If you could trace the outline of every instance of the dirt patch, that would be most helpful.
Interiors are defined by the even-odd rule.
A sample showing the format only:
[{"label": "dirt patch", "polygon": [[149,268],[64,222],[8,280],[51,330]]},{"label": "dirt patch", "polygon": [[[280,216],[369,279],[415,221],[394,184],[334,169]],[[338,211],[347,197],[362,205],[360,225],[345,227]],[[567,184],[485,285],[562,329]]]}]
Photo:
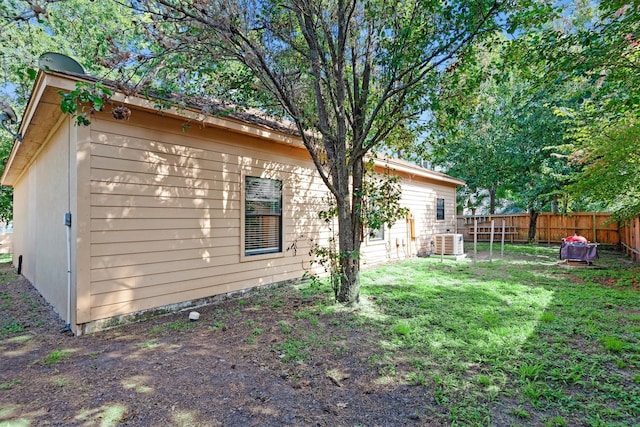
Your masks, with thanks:
[{"label": "dirt patch", "polygon": [[403,379],[410,367],[401,362],[385,360],[380,349],[381,338],[349,312],[326,316],[316,310],[323,296],[300,297],[300,292],[290,288],[276,289],[241,300],[231,300],[200,309],[201,319],[190,323],[187,313],[179,313],[86,336],[75,337],[63,332],[64,324],[26,280],[19,276],[6,264],[0,268],[0,326],[0,353],[3,361],[0,370],[0,424],[6,421],[33,425],[122,425],[139,426],[162,425],[232,426],[329,425],[444,425],[449,415],[445,408],[435,405],[429,389],[409,385]]}]

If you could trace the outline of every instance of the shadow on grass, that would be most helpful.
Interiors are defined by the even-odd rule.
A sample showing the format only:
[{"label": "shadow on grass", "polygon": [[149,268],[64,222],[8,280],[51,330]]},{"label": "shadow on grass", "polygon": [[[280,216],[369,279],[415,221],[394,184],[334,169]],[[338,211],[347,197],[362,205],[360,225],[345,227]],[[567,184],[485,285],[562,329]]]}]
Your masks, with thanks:
[{"label": "shadow on grass", "polygon": [[450,422],[477,425],[509,425],[521,423],[531,425],[629,425],[639,417],[640,387],[638,345],[640,338],[638,319],[639,293],[631,289],[616,289],[600,284],[614,281],[624,283],[627,277],[638,273],[637,267],[626,268],[618,254],[604,254],[599,263],[600,270],[577,269],[568,271],[557,265],[557,249],[553,247],[516,247],[507,257],[489,262],[440,262],[434,259],[417,260],[386,266],[363,273],[363,292],[373,303],[381,329],[385,331],[385,346],[394,350],[396,357],[411,360],[418,374],[423,374],[429,387],[442,391],[440,401],[448,407]]}]

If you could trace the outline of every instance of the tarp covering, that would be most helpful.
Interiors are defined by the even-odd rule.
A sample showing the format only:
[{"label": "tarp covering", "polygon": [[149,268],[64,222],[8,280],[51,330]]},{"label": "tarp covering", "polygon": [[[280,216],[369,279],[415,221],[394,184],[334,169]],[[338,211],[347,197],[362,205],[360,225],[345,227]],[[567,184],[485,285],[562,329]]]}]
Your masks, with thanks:
[{"label": "tarp covering", "polygon": [[559,258],[563,260],[572,260],[583,261],[590,263],[598,257],[597,252],[597,248],[598,244],[594,243],[592,244],[588,244],[580,242],[571,242],[563,241],[561,246]]}]

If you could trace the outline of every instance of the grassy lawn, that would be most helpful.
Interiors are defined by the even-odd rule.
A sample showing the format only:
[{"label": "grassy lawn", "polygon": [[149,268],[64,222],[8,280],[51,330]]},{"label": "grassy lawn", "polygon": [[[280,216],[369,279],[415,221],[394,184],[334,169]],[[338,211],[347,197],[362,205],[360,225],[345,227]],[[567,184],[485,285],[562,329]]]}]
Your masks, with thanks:
[{"label": "grassy lawn", "polygon": [[[364,272],[362,293],[371,301],[371,307],[366,311],[382,332],[384,352],[374,357],[389,360],[405,359],[413,369],[403,375],[409,384],[430,389],[437,404],[448,408],[449,422],[467,425],[514,424],[614,426],[619,425],[640,425],[640,296],[638,290],[639,269],[604,251],[595,266],[568,268],[558,265],[557,248],[509,245],[507,249],[510,256],[490,262],[453,261],[436,257],[388,265]],[[510,414],[511,420],[499,419]]]},{"label": "grassy lawn", "polygon": [[0,370],[0,425],[42,425],[61,419],[75,425],[212,425],[214,419],[225,425],[282,425],[393,426],[397,425],[532,426],[640,426],[640,268],[616,252],[602,250],[593,267],[568,267],[557,260],[558,247],[507,245],[503,259],[495,248],[493,262],[487,261],[488,245],[480,246],[478,261],[432,258],[420,258],[363,270],[360,306],[352,309],[334,303],[329,286],[318,281],[261,290],[197,309],[202,314],[199,322],[190,322],[184,311],[81,337],[60,334],[60,320],[7,264],[0,274],[0,354],[7,359]]}]

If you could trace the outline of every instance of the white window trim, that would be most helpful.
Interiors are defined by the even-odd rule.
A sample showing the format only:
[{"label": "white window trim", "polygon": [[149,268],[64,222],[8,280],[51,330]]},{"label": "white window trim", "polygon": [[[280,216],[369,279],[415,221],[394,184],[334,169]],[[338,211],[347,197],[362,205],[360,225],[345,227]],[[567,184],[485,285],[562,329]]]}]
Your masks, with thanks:
[{"label": "white window trim", "polygon": [[366,237],[367,246],[372,246],[386,244],[388,237],[389,228],[388,228],[384,223],[382,227],[383,231],[383,237],[380,239],[372,239],[368,231],[367,232],[366,234],[367,238]]},{"label": "white window trim", "polygon": [[[435,221],[440,222],[446,222],[447,220],[446,197],[442,197],[436,196],[435,205]],[[439,198],[443,200],[443,219],[438,219],[438,202]]]},{"label": "white window trim", "polygon": [[[266,177],[262,174],[250,173],[243,171],[240,175],[240,247],[240,262],[245,262],[265,260],[279,258],[283,258],[285,255],[285,232],[286,226],[285,203],[285,181],[279,176],[270,176]],[[246,200],[245,191],[246,176],[251,177],[278,180],[282,183],[282,194],[281,235],[281,247],[279,252],[274,252],[262,254],[246,255],[245,246],[245,202]]]}]

